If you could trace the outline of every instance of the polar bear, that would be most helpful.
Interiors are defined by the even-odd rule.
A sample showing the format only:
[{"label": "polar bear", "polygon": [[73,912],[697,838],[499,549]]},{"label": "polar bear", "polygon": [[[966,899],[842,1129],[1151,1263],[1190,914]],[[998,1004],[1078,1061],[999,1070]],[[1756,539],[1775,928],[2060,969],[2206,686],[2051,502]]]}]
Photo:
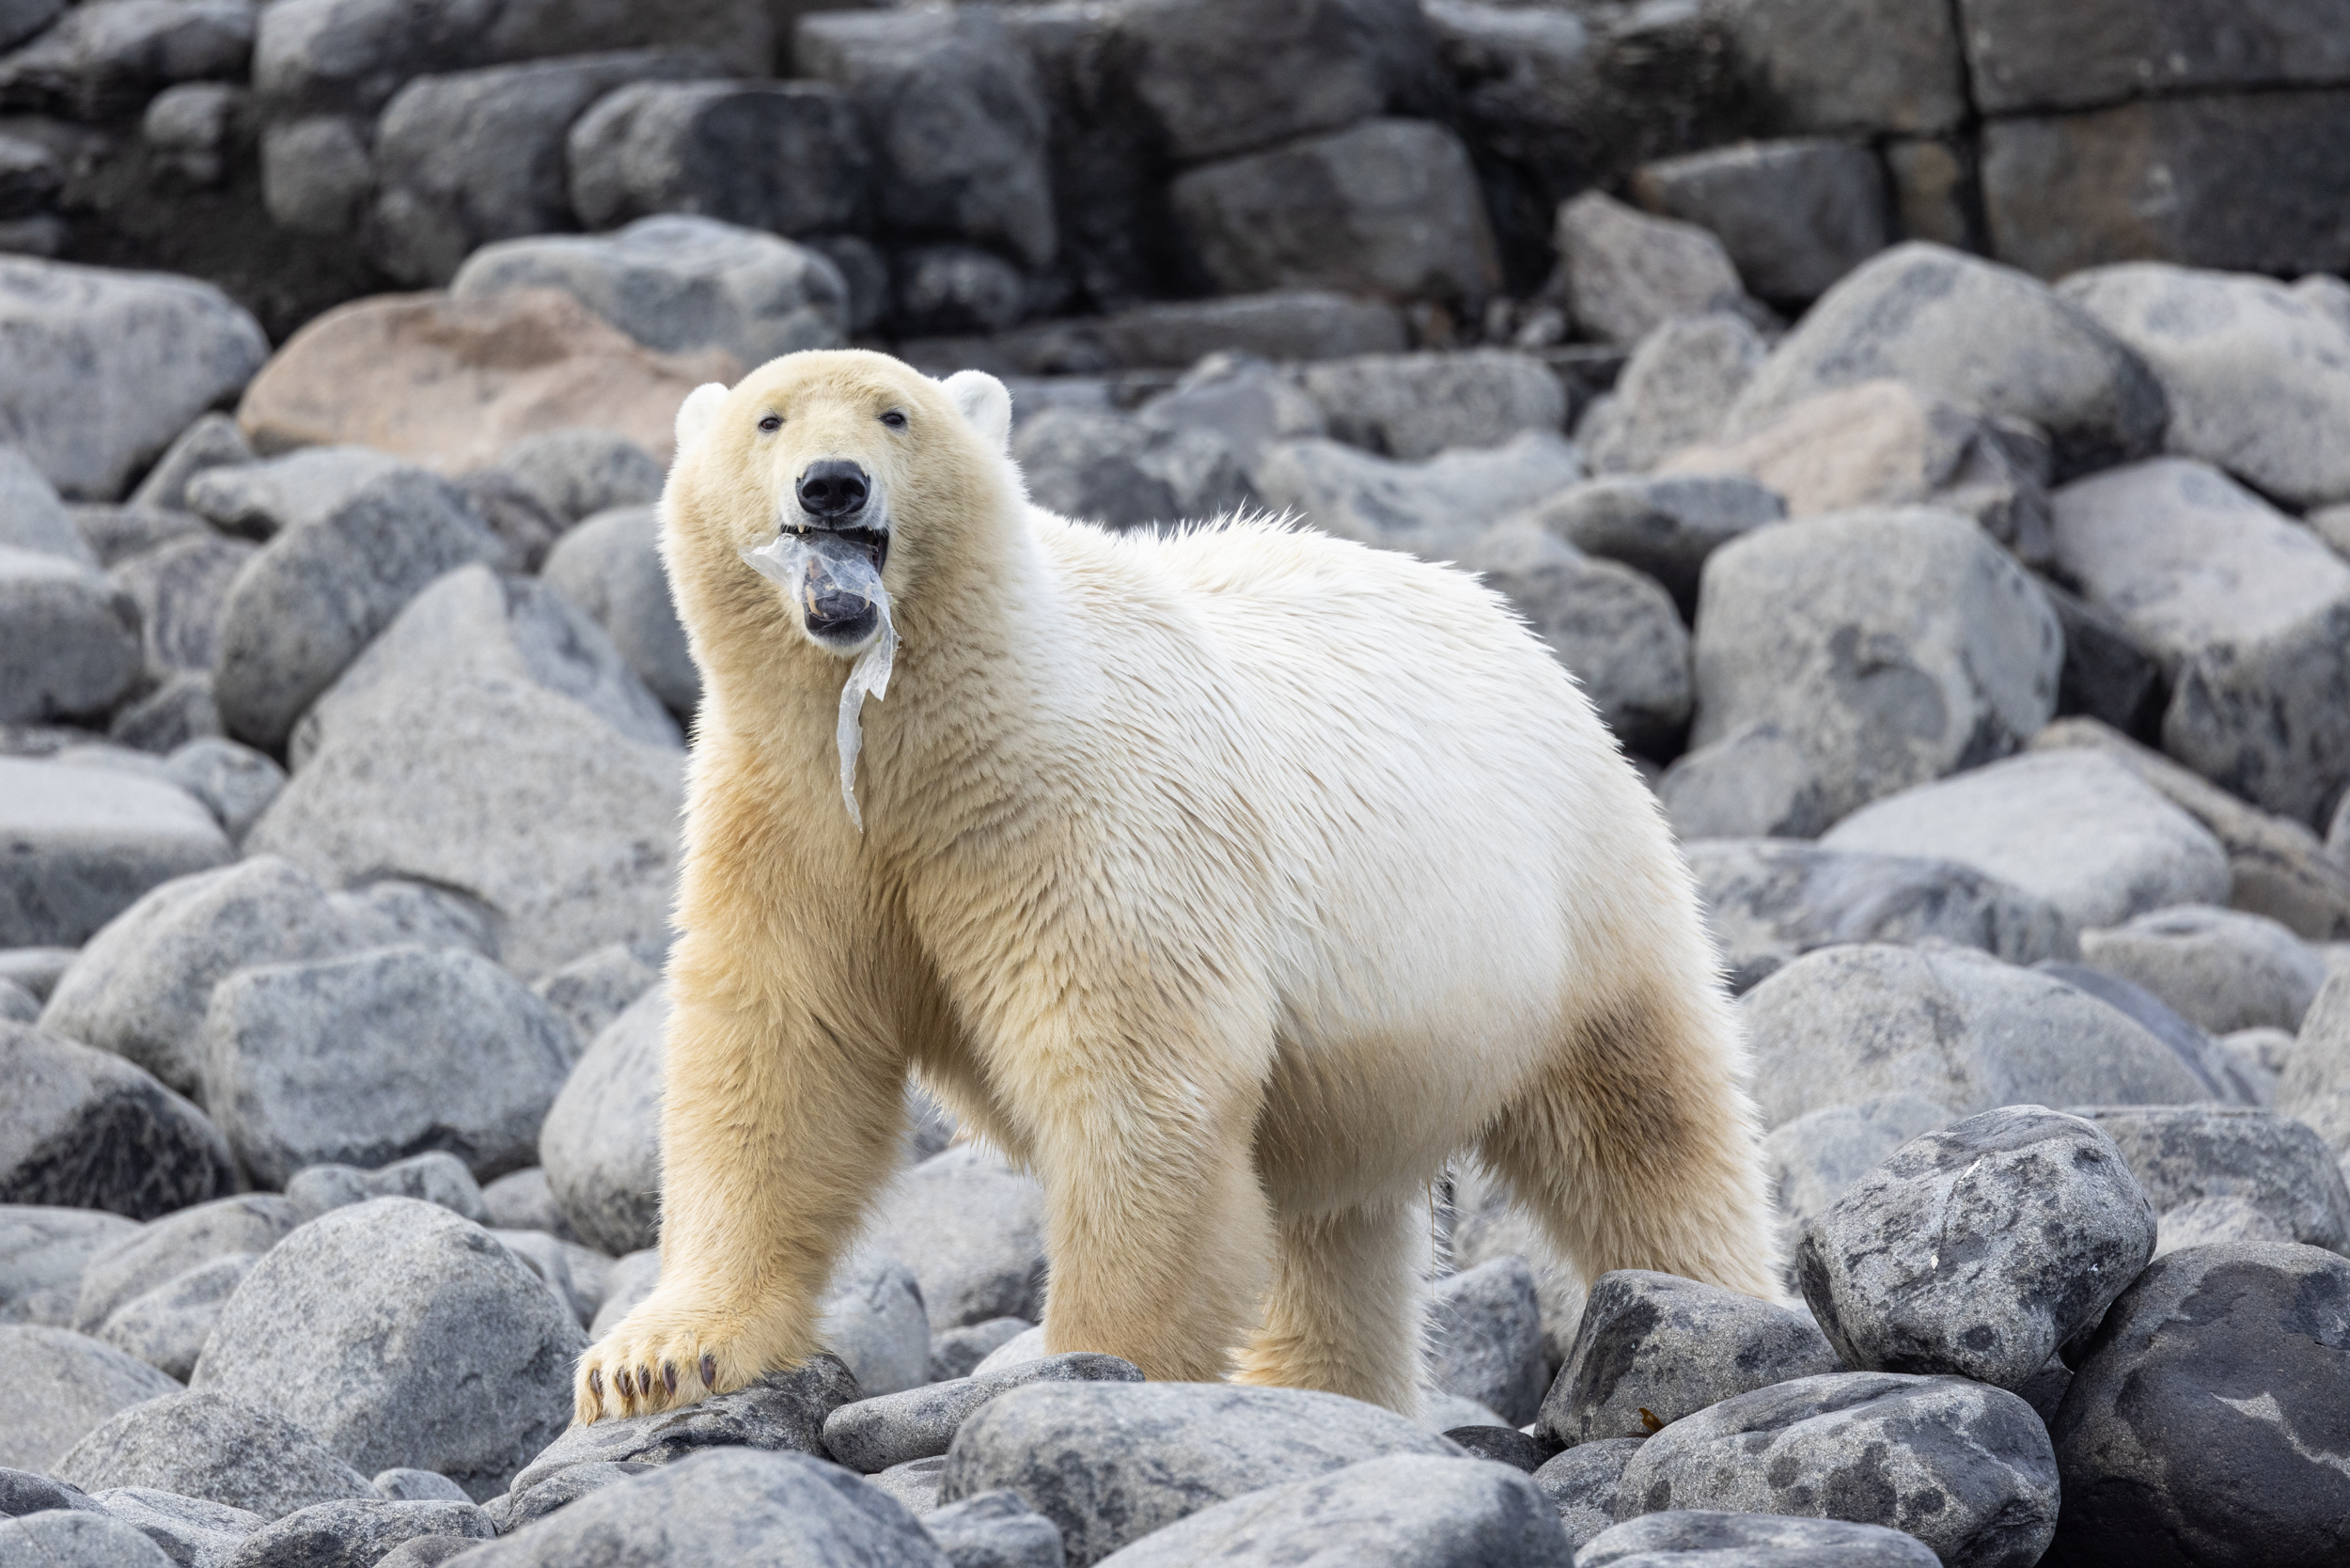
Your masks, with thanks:
[{"label": "polar bear", "polygon": [[[1458,1153],[1485,1161],[1584,1275],[1637,1266],[1773,1294],[1773,1241],[1743,1046],[1686,871],[1653,800],[1565,671],[1500,600],[1465,573],[1268,522],[1227,521],[1171,537],[1117,536],[1029,507],[1008,448],[1008,391],[977,371],[934,382],[885,354],[801,352],[687,399],[662,509],[664,556],[706,690],[692,759],[662,1114],[664,1177],[660,1286],[580,1360],[580,1419],[679,1406],[810,1356],[828,1275],[894,1168],[909,1069],[980,1135],[1039,1175],[1048,1199],[1048,1349],[1115,1353],[1154,1377],[1314,1388],[1416,1410],[1428,1183]],[[807,541],[880,572],[885,606],[778,588],[745,553]],[[885,696],[861,702],[860,828],[843,804],[838,750],[844,682],[885,629],[900,638]]]}]

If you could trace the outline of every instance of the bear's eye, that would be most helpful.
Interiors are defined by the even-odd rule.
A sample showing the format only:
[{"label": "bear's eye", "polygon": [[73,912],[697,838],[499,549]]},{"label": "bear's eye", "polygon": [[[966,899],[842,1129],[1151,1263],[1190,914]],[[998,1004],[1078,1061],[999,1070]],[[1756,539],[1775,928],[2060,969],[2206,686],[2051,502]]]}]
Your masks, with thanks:
[{"label": "bear's eye", "polygon": [[907,423],[906,416],[902,412],[892,410],[882,414],[879,418],[885,426],[893,429],[903,429]]},{"label": "bear's eye", "polygon": [[758,425],[759,431],[771,433],[780,429],[783,422],[779,415],[768,414],[760,420]]}]

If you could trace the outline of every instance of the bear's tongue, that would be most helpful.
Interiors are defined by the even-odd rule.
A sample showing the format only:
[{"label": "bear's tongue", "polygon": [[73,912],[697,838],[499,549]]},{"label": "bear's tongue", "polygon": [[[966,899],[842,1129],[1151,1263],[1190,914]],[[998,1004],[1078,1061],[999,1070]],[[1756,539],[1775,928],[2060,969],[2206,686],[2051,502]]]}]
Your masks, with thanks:
[{"label": "bear's tongue", "polygon": [[843,657],[856,654],[842,689],[836,732],[844,803],[854,825],[862,833],[861,812],[854,792],[855,766],[861,747],[861,706],[868,692],[877,700],[885,698],[898,640],[875,554],[862,543],[829,533],[786,534],[765,546],[742,551],[743,559],[790,591],[813,639]]}]

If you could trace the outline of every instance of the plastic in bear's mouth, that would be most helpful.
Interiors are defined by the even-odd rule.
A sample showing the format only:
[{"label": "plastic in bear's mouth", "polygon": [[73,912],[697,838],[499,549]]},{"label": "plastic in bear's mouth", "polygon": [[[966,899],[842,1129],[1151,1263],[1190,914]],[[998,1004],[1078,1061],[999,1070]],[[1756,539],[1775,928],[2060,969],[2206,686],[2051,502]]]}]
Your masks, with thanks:
[{"label": "plastic in bear's mouth", "polygon": [[890,535],[885,524],[879,527],[863,525],[833,526],[803,519],[781,524],[779,531],[784,535],[807,539],[830,537],[856,549],[870,560],[877,573],[885,567],[890,546]]}]

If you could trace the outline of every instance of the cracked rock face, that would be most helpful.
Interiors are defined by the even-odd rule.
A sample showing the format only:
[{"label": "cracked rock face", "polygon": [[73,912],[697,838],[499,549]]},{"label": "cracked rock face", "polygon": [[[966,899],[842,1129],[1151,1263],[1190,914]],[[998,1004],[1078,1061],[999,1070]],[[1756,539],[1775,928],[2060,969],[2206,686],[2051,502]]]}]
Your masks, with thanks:
[{"label": "cracked rock face", "polygon": [[2350,1260],[2312,1247],[2282,1242],[2189,1247],[2158,1261],[2117,1301],[2093,1337],[2050,1428],[2065,1482],[2059,1550],[2064,1562],[2084,1568],[2333,1563],[2350,1560]]},{"label": "cracked rock face", "polygon": [[2112,1139],[2089,1121],[2029,1105],[1986,1112],[1912,1140],[1860,1181],[1805,1231],[1795,1255],[1798,1282],[1823,1329],[1850,1367],[1890,1372],[1957,1374],[2008,1389],[2023,1388],[2061,1343],[2092,1325],[2153,1256],[2156,1215]]}]

